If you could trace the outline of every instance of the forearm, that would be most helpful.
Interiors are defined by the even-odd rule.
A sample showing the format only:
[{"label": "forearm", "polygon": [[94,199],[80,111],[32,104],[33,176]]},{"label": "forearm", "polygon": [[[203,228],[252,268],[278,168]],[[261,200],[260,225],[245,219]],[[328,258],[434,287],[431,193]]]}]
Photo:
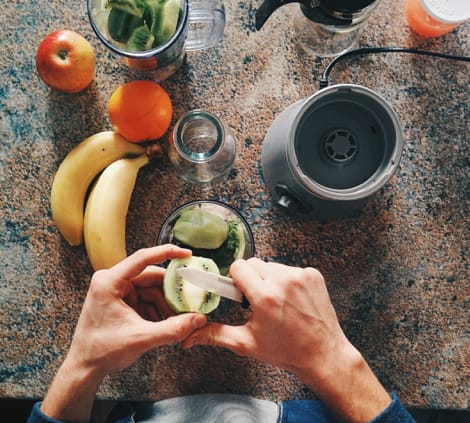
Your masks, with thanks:
[{"label": "forearm", "polygon": [[46,415],[55,419],[71,423],[90,422],[92,408],[95,396],[102,381],[102,376],[98,375],[91,369],[78,365],[67,358],[59,369],[41,406],[41,411]]},{"label": "forearm", "polygon": [[383,412],[392,401],[391,397],[376,377],[360,353],[353,346],[348,346],[344,351],[341,359],[334,361],[331,365],[320,372],[316,369],[304,369],[298,375],[319,397],[322,401],[340,420],[355,423],[363,423],[368,422]]}]

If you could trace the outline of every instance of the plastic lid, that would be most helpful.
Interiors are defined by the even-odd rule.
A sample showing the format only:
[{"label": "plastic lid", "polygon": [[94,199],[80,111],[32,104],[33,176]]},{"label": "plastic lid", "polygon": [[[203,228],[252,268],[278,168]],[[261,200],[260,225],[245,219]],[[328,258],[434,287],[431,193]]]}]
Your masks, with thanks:
[{"label": "plastic lid", "polygon": [[422,3],[427,13],[432,17],[444,23],[460,23],[470,18],[470,0],[421,0]]}]

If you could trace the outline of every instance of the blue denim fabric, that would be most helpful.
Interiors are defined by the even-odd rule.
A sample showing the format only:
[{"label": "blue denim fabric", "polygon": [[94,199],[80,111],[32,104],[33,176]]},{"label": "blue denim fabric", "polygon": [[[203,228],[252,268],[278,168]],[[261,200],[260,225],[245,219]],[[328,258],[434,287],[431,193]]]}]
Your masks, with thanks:
[{"label": "blue denim fabric", "polygon": [[[337,421],[327,408],[319,400],[292,400],[290,401],[283,401],[281,409],[281,416],[280,423],[337,423]],[[380,414],[368,423],[416,423],[415,421],[401,403],[398,397],[392,393],[392,403]]]},{"label": "blue denim fabric", "polygon": [[[290,400],[281,403],[281,410],[280,423],[338,423],[329,410],[319,400]],[[395,394],[391,394],[392,402],[380,415],[373,419],[370,423],[416,423]],[[53,419],[43,414],[39,408],[41,403],[37,402],[34,406],[27,423],[63,423],[63,422]],[[119,412],[112,413],[114,418],[108,421],[115,423],[130,423],[132,420],[132,408],[126,404],[121,404]]]},{"label": "blue denim fabric", "polygon": [[332,423],[337,421],[324,405],[318,400],[289,400],[281,403],[281,412],[280,423]]},{"label": "blue denim fabric", "polygon": [[64,423],[60,421],[49,417],[42,413],[40,409],[41,402],[36,402],[33,407],[30,415],[26,423]]},{"label": "blue denim fabric", "polygon": [[[112,412],[111,420],[106,420],[113,423],[132,423],[133,410],[127,403],[122,403],[118,404]],[[26,423],[64,423],[64,422],[51,418],[45,415],[40,409],[41,402],[36,402],[33,407],[30,415]]]}]

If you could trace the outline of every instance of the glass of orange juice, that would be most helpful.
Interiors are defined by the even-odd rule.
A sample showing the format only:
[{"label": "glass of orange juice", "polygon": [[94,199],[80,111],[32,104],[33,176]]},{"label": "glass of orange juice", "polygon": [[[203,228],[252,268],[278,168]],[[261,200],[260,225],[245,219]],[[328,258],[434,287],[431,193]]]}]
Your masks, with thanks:
[{"label": "glass of orange juice", "polygon": [[470,0],[406,0],[405,9],[405,13],[408,24],[413,31],[419,35],[425,37],[435,37],[443,35],[453,30],[458,26],[470,18]]}]

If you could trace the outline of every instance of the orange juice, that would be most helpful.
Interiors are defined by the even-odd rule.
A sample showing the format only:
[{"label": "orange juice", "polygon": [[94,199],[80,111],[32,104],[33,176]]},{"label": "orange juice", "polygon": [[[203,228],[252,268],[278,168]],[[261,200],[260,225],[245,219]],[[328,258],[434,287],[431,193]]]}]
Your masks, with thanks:
[{"label": "orange juice", "polygon": [[410,28],[419,35],[425,37],[435,37],[443,35],[453,30],[470,17],[470,0],[406,0],[405,13]]}]

